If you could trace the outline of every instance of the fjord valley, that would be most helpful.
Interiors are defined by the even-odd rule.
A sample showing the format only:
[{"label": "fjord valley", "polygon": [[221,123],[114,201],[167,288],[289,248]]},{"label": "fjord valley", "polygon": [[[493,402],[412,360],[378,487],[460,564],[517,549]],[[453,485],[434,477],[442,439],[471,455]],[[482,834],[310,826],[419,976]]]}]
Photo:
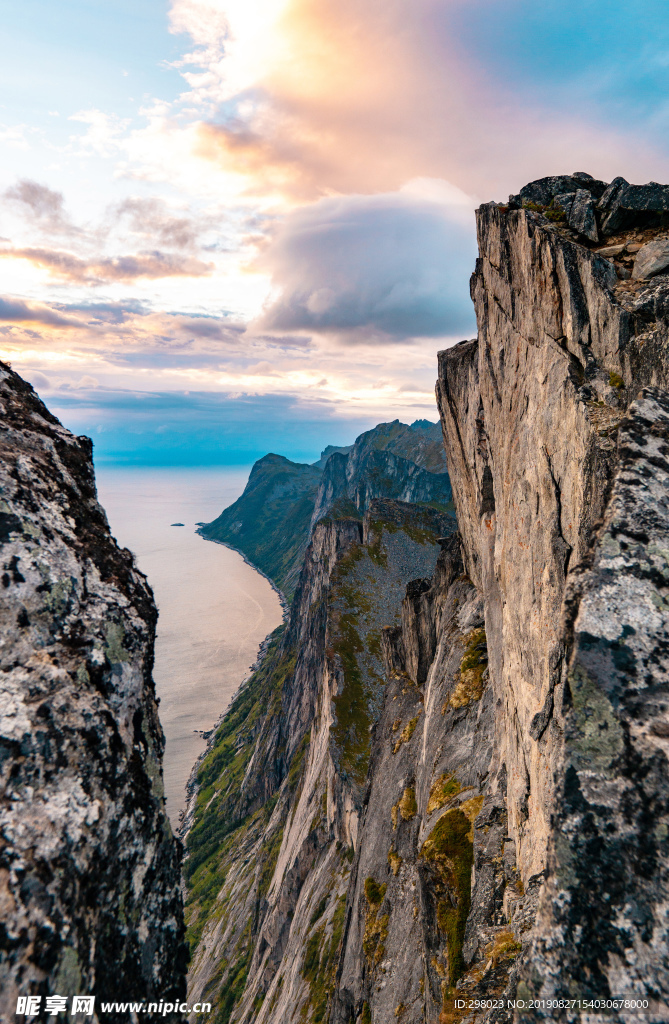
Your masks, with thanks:
[{"label": "fjord valley", "polygon": [[[256,669],[240,688],[193,772],[183,833],[185,908],[179,887],[179,844],[172,838],[161,797],[161,736],[150,676],[155,609],[145,581],[110,537],[94,491],[88,442],[67,433],[9,368],[2,368],[3,436],[3,670],[12,694],[2,718],[6,907],[0,976],[10,996],[82,983],[103,989],[111,967],[129,991],[188,991],[187,1004],[210,1001],[214,1023],[479,1024],[521,1019],[577,1022],[594,1000],[608,1000],[611,1021],[665,1021],[668,1015],[669,693],[669,186],[602,182],[582,172],[533,181],[503,203],[485,203],[477,212],[479,254],[471,282],[479,335],[438,354],[438,425],[385,423],[308,467],[270,454],[256,463],[244,494],[201,533],[239,549],[291,597],[289,619],[271,635]],[[108,898],[94,914],[88,897],[94,867]],[[58,788],[57,815],[39,795],[45,785]]]}]

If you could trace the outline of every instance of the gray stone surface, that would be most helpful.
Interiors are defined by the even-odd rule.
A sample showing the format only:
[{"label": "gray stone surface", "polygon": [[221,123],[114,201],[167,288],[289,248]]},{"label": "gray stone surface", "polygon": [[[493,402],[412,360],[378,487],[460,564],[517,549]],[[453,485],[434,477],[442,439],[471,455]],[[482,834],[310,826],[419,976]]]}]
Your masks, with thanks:
[{"label": "gray stone surface", "polygon": [[579,189],[575,194],[567,216],[569,226],[591,241],[598,242],[599,238],[595,212],[595,201],[591,193],[585,189]]},{"label": "gray stone surface", "polygon": [[[90,439],[71,435],[45,408],[29,385],[0,363],[0,665],[1,837],[0,1019],[14,1020],[18,995],[95,995],[97,1000],[182,1000],[185,996],[186,948],[184,944],[179,852],[165,812],[161,764],[164,743],[151,678],[156,612],[151,591],[128,551],[120,549],[110,535],[104,511],[97,502]],[[127,1019],[127,1013],[111,1013],[98,1019],[113,1022]]]},{"label": "gray stone surface", "polygon": [[647,279],[665,271],[669,268],[669,239],[658,239],[652,241],[640,248],[636,256],[632,273],[633,279]]}]

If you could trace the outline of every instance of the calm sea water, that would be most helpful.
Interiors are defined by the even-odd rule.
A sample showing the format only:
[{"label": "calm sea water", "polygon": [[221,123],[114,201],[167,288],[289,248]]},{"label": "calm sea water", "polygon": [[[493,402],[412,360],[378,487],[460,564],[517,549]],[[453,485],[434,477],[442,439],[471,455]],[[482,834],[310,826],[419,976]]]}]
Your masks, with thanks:
[{"label": "calm sea water", "polygon": [[122,469],[102,466],[96,469],[99,497],[107,512],[112,532],[120,543],[132,550],[152,586],[159,611],[154,678],[160,702],[160,716],[166,739],[164,773],[168,812],[174,825],[185,803],[185,785],[194,763],[206,744],[196,732],[211,729],[254,661],[261,641],[283,619],[279,598],[266,580],[233,551],[203,539],[194,532],[197,521],[209,522],[240,495],[248,477],[248,468],[185,469]]}]

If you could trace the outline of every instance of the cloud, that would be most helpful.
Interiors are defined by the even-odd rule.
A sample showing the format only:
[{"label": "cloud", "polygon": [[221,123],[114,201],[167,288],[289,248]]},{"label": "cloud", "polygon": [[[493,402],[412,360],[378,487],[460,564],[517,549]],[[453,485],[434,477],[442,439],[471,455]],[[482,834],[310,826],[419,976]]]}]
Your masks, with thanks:
[{"label": "cloud", "polygon": [[47,306],[39,304],[30,304],[20,299],[12,299],[0,297],[0,322],[21,323],[40,323],[48,326],[70,328],[75,327],[80,328],[84,326],[83,322],[73,317],[66,316]]},{"label": "cloud", "polygon": [[205,226],[193,218],[186,216],[176,216],[170,211],[164,201],[158,198],[130,197],[115,206],[114,213],[116,219],[124,217],[128,219],[131,231],[144,237],[156,240],[163,245],[179,249],[193,249]]},{"label": "cloud", "polygon": [[53,190],[44,185],[30,179],[25,178],[19,180],[16,184],[5,191],[3,197],[6,201],[19,208],[24,215],[28,215],[46,234],[75,235],[80,233],[80,229],[76,227],[65,213],[63,194]]},{"label": "cloud", "polygon": [[261,269],[271,272],[274,286],[281,291],[258,322],[261,329],[294,331],[298,330],[337,335],[347,340],[400,339],[416,337],[452,336],[472,328],[474,318],[467,285],[476,254],[473,204],[463,194],[452,196],[459,201],[447,203],[424,197],[409,190],[373,196],[353,196],[325,199],[290,213],[270,237],[270,244],[256,260]]},{"label": "cloud", "polygon": [[[531,82],[509,84],[509,76],[491,71],[491,63],[477,51],[477,38],[465,0],[413,0],[410,18],[403,0],[362,5],[358,0],[259,0],[260,11],[243,0],[174,0],[171,17],[176,28],[189,32],[200,48],[186,58],[195,66],[181,72],[191,88],[188,98],[202,109],[217,107],[215,116],[205,116],[199,127],[199,153],[217,163],[226,173],[246,175],[249,195],[281,193],[296,202],[332,193],[388,191],[419,175],[443,177],[484,198],[502,198],[522,182],[547,173],[571,172],[577,165],[608,179],[621,172],[633,177],[652,174],[663,146],[649,134],[632,139],[634,127],[628,124],[624,133],[585,103],[551,104],[548,87],[539,101]],[[508,7],[512,19],[527,19],[520,3],[485,1],[474,4],[478,20]],[[550,53],[550,39],[542,35],[542,16],[533,9],[532,52]]]},{"label": "cloud", "polygon": [[53,276],[69,282],[91,285],[115,282],[131,282],[141,278],[158,279],[178,276],[189,277],[210,276],[214,269],[214,264],[204,262],[194,258],[157,251],[114,257],[84,259],[64,251],[26,247],[0,250],[0,257],[7,258],[24,259],[37,266],[45,269]]}]

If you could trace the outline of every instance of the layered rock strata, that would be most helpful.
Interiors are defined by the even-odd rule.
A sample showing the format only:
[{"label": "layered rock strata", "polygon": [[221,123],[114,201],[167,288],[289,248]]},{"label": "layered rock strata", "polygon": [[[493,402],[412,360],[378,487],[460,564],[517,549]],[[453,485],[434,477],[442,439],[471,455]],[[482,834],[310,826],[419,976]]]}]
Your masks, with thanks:
[{"label": "layered rock strata", "polygon": [[[667,805],[665,726],[668,693],[664,601],[667,583],[665,490],[667,393],[658,386],[667,384],[667,320],[658,307],[667,285],[658,277],[632,292],[620,285],[612,262],[569,239],[538,211],[504,209],[491,204],[478,210],[480,258],[472,281],[480,337],[441,354],[438,393],[467,571],[484,600],[491,680],[498,712],[495,724],[496,764],[504,766],[508,780],[506,806],[522,885],[547,876],[522,982],[524,993],[542,998],[649,999],[657,1021],[667,1014]],[[576,1012],[536,1010],[535,1016],[576,1020]],[[613,1019],[629,1019],[623,1009]]]},{"label": "layered rock strata", "polygon": [[[120,549],[110,535],[105,513],[97,502],[90,439],[71,435],[47,410],[30,387],[5,365],[0,363],[0,539],[2,566],[0,596],[0,743],[2,771],[0,889],[0,1018],[13,1021],[19,995],[95,995],[97,1008],[102,1000],[184,1000],[186,960],[180,883],[180,856],[165,813],[161,766],[163,740],[151,676],[156,613],[151,591],[128,551]],[[105,1021],[126,1020],[128,1015],[110,1013]]]}]

